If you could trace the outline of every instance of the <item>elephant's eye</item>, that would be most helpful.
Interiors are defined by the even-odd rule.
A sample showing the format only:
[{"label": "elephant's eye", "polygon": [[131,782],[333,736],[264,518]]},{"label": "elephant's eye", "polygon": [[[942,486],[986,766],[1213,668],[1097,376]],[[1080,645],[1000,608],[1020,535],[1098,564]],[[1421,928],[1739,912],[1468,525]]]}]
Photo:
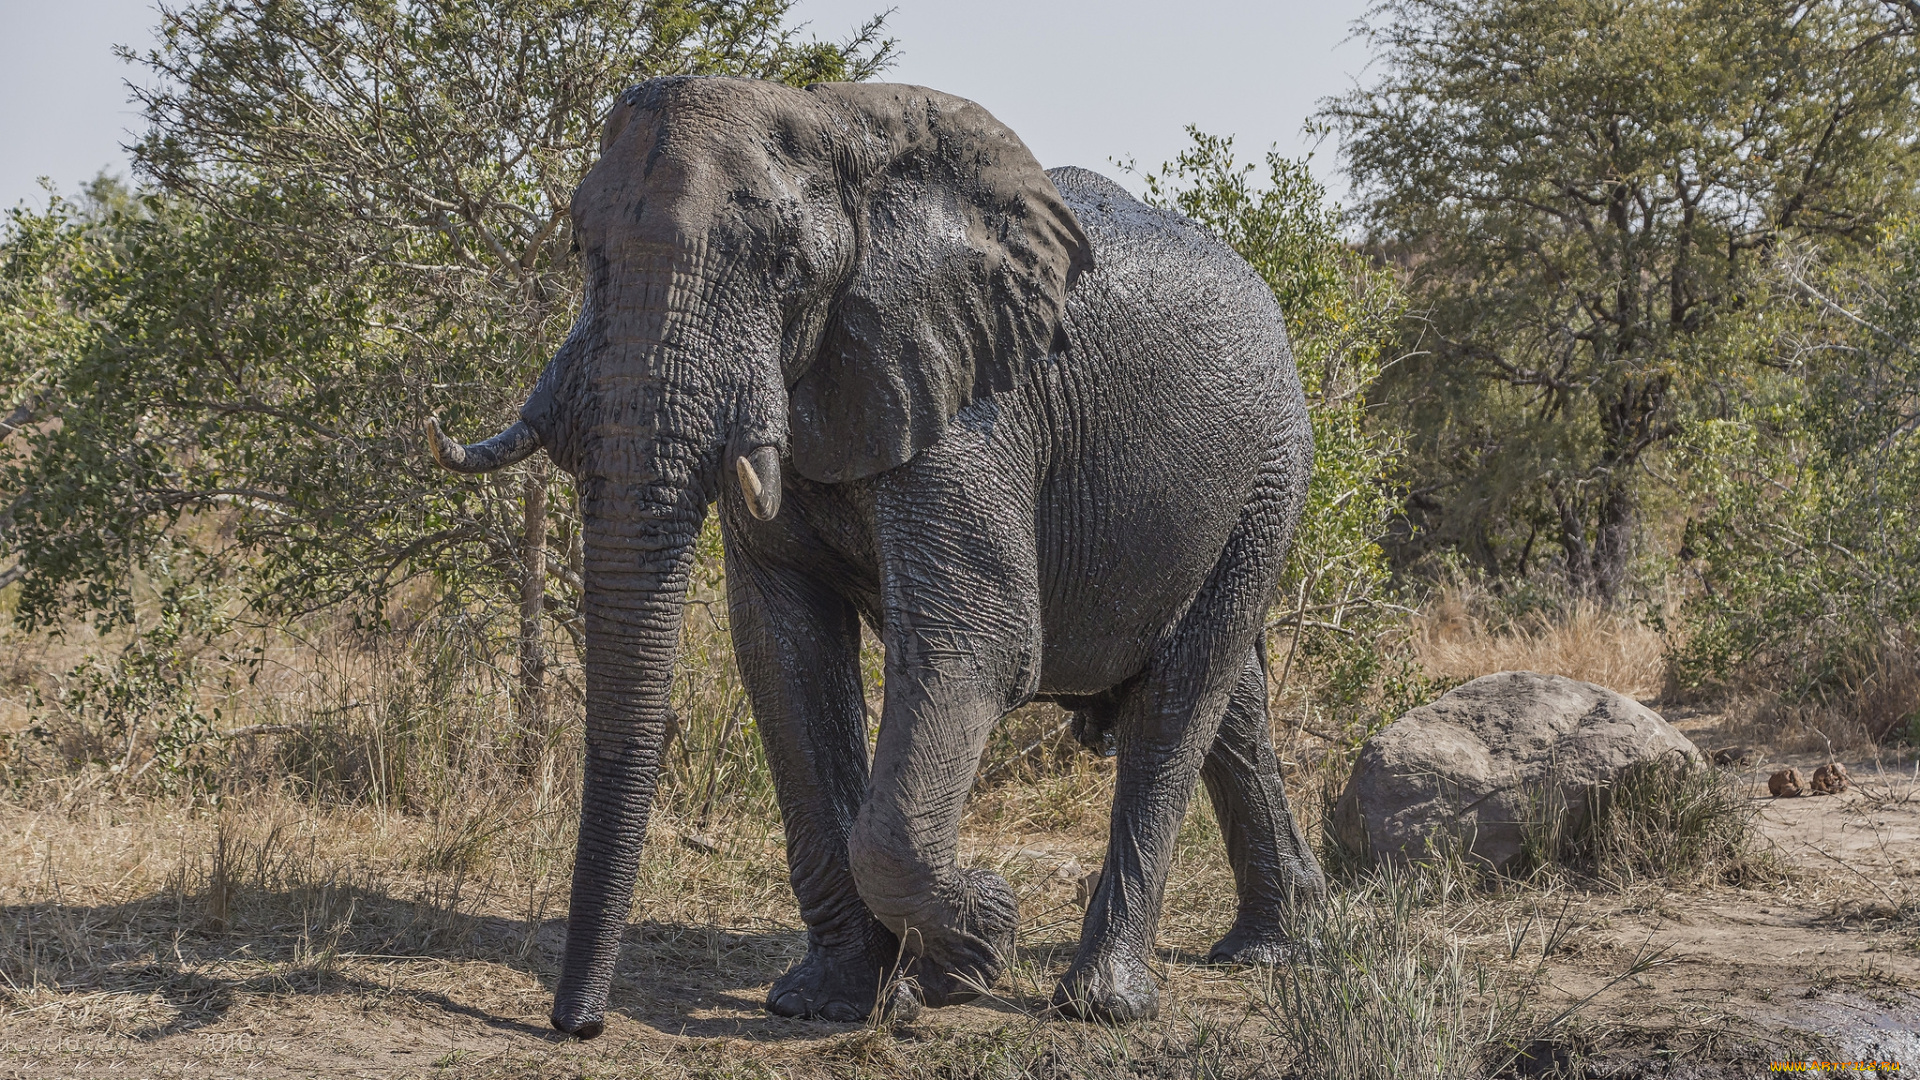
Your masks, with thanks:
[{"label": "elephant's eye", "polygon": [[797,249],[791,244],[785,244],[778,250],[772,270],[772,280],[777,286],[790,287],[797,283],[800,270]]}]

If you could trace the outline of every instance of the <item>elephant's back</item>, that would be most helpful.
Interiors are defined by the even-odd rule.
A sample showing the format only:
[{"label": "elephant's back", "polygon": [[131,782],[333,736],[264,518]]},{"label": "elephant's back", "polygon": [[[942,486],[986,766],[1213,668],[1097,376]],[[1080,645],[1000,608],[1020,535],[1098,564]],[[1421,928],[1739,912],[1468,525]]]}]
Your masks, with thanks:
[{"label": "elephant's back", "polygon": [[1195,425],[1205,425],[1207,433],[1251,447],[1306,422],[1304,405],[1281,310],[1268,285],[1236,252],[1191,220],[1173,211],[1144,204],[1111,180],[1085,169],[1064,166],[1048,172],[1089,238],[1094,264],[1067,297],[1069,350],[1062,362],[1069,373],[1119,383],[1136,392],[1126,403],[1156,406],[1153,416],[1128,418],[1130,423],[1157,421],[1165,435],[1196,434]]},{"label": "elephant's back", "polygon": [[1091,241],[1094,264],[1067,298],[1068,348],[1046,380],[1054,444],[1040,508],[1042,574],[1048,625],[1047,691],[1094,692],[1112,675],[1130,675],[1204,582],[1249,503],[1270,498],[1298,506],[1298,492],[1270,491],[1275,473],[1304,475],[1298,463],[1312,458],[1310,429],[1280,310],[1266,283],[1232,250],[1183,215],[1142,204],[1115,183],[1088,170],[1062,167],[1048,173]]},{"label": "elephant's back", "polygon": [[[1282,312],[1268,285],[1235,251],[1192,220],[1172,210],[1146,205],[1108,178],[1080,167],[1059,167],[1048,173],[1090,240],[1094,265],[1068,297],[1069,334],[1077,328],[1080,359],[1122,365],[1133,378],[1173,377],[1180,374],[1158,350],[1200,349],[1217,357],[1211,370],[1191,373],[1233,375],[1226,385],[1242,388],[1241,403],[1250,408],[1281,405],[1281,400],[1300,396]],[[1123,339],[1151,346],[1138,357],[1121,356],[1105,346]],[[1219,387],[1195,386],[1202,392],[1217,392]]]}]

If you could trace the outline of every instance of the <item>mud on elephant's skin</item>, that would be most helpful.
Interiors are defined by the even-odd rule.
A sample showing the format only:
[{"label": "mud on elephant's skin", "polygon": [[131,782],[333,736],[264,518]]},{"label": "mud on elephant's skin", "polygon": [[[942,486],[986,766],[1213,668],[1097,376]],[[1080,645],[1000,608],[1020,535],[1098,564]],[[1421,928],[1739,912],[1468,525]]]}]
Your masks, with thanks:
[{"label": "mud on elephant's skin", "polygon": [[[1079,168],[1043,172],[1020,140],[974,103],[912,86],[667,79],[636,86],[615,106],[571,212],[587,283],[582,312],[509,430],[467,447],[431,429],[435,458],[460,472],[498,469],[542,448],[577,481],[585,534],[586,750],[582,820],[554,1026],[585,1038],[600,1032],[668,723],[668,692],[695,537],[711,505],[721,514],[735,649],[776,786],[809,951],[769,992],[773,1012],[838,1020],[864,1019],[899,957],[925,1005],[955,1004],[998,975],[1018,924],[1015,898],[1002,877],[958,864],[957,826],[989,729],[1021,703],[1052,699],[1078,712],[1082,732],[1110,732],[1118,757],[1108,856],[1056,1004],[1075,1015],[1123,1020],[1155,1014],[1158,995],[1148,967],[1175,835],[1198,776],[1220,817],[1240,900],[1216,959],[1271,960],[1284,946],[1284,907],[1323,892],[1321,873],[1289,811],[1269,736],[1260,628],[1304,500],[1312,452],[1307,412],[1274,296],[1240,258],[1180,215],[1144,206],[1108,180]],[[863,620],[885,644],[885,699],[871,767],[857,654]]]}]

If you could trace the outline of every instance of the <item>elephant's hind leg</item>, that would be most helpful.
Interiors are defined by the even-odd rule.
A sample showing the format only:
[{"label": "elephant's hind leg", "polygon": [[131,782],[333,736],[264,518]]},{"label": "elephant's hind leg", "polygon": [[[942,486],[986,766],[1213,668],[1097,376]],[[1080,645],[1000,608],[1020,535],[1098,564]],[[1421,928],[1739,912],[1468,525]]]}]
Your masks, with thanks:
[{"label": "elephant's hind leg", "polygon": [[1284,959],[1289,940],[1286,928],[1294,904],[1318,902],[1325,894],[1324,876],[1288,804],[1268,722],[1266,673],[1255,645],[1234,692],[1201,772],[1223,835],[1238,894],[1238,913],[1233,927],[1210,951],[1209,960],[1218,963],[1275,963]]},{"label": "elephant's hind leg", "polygon": [[1088,1019],[1126,1021],[1156,1016],[1158,990],[1149,968],[1176,837],[1193,789],[1240,686],[1264,617],[1267,600],[1285,556],[1294,507],[1303,484],[1287,481],[1284,460],[1271,467],[1260,492],[1248,503],[1208,579],[1168,639],[1155,651],[1144,677],[1123,696],[1114,732],[1119,755],[1106,861],[1084,921],[1080,948],[1053,997],[1062,1012]]},{"label": "elephant's hind leg", "polygon": [[772,985],[766,1008],[779,1015],[851,1022],[867,1019],[898,955],[897,939],[865,908],[849,869],[847,839],[867,782],[865,713],[858,667],[859,624],[854,607],[814,578],[799,573],[770,571],[729,548],[728,590],[736,653],[768,760],[784,822],[791,883],[808,930],[806,956]]}]

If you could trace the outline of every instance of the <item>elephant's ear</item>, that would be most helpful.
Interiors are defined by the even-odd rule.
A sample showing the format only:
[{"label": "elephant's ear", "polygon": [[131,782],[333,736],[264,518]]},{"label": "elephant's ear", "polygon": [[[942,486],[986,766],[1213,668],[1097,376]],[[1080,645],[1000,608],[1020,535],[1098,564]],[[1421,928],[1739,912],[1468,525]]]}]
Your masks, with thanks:
[{"label": "elephant's ear", "polygon": [[955,412],[979,397],[1012,387],[1029,366],[1062,347],[1065,297],[1078,274],[1092,265],[1087,237],[1043,170],[1019,138],[973,102],[917,87],[876,84],[821,84],[809,87],[846,133],[845,151],[836,163],[858,238],[854,267],[829,316],[820,351],[790,389],[790,433],[794,468],[803,476],[829,483],[855,479],[898,466],[938,439]]}]

